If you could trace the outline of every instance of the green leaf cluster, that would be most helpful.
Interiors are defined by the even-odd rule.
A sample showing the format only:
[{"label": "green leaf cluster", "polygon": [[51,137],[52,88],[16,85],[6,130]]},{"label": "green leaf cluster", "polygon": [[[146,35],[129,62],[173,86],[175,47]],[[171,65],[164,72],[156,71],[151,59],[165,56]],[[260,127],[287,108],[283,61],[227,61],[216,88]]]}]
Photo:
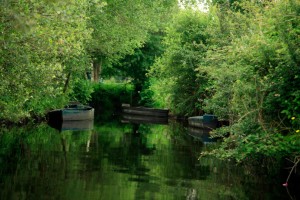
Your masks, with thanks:
[{"label": "green leaf cluster", "polygon": [[69,97],[71,101],[75,101],[79,102],[83,104],[88,104],[92,99],[92,94],[94,91],[94,85],[92,82],[82,79],[78,79],[73,85],[72,91],[70,92]]},{"label": "green leaf cluster", "polygon": [[166,29],[166,35],[164,39],[164,44],[166,49],[163,55],[155,61],[156,62],[149,72],[150,82],[151,83],[150,90],[154,91],[153,99],[164,107],[169,107],[175,115],[190,115],[196,112],[194,111],[202,108],[202,104],[201,97],[205,97],[206,93],[205,88],[208,83],[208,79],[204,76],[205,72],[197,74],[195,71],[198,65],[204,61],[207,44],[208,35],[205,31],[208,25],[209,19],[207,14],[191,10],[181,10],[174,18]]},{"label": "green leaf cluster", "polygon": [[[299,135],[292,126],[300,127],[295,120],[291,125],[291,117],[299,117],[299,89],[296,85],[300,84],[298,77],[300,71],[298,58],[299,48],[299,36],[299,2],[283,0],[264,4],[245,2],[236,3],[243,12],[228,8],[224,10],[220,9],[216,12],[222,17],[219,28],[214,31],[211,37],[214,41],[221,41],[207,52],[207,62],[205,67],[213,83],[212,85],[213,95],[205,101],[205,110],[212,112],[223,118],[229,120],[231,125],[228,129],[230,136],[226,138],[219,152],[215,152],[219,157],[226,158],[233,157],[239,161],[243,161],[252,158],[258,159],[263,156],[277,158],[299,154]],[[221,4],[219,8],[225,5]]]},{"label": "green leaf cluster", "polygon": [[64,103],[66,98],[63,93],[63,89],[67,73],[82,69],[81,63],[77,60],[85,60],[81,57],[86,57],[84,51],[84,41],[89,38],[90,32],[86,25],[86,1],[77,1],[73,0],[63,1],[47,1],[49,0],[37,1],[3,1],[0,10],[1,23],[0,28],[1,35],[0,42],[0,74],[1,78],[0,91],[0,118],[3,119],[14,121],[34,115],[42,115],[46,109],[55,107]]},{"label": "green leaf cluster", "polygon": [[235,157],[239,162],[249,157],[255,157],[260,155],[270,157],[282,157],[299,153],[298,143],[300,110],[299,103],[299,83],[300,63],[299,47],[300,23],[299,16],[300,6],[299,1],[294,0],[266,1],[242,1],[215,1],[211,4],[208,13],[201,13],[186,9],[176,14],[174,22],[167,29],[167,34],[165,39],[166,51],[156,62],[150,72],[151,77],[150,88],[154,94],[154,99],[162,105],[168,106],[175,114],[188,116],[205,112],[217,115],[219,119],[229,120],[230,126],[215,131],[215,134],[230,136],[224,139],[223,147],[213,153],[223,158]]},{"label": "green leaf cluster", "polygon": [[92,35],[92,39],[87,42],[87,50],[94,60],[99,62],[102,58],[109,63],[113,63],[124,57],[126,55],[134,53],[134,49],[141,47],[147,39],[149,32],[157,31],[166,23],[170,11],[176,7],[176,1],[172,0],[162,1],[158,0],[150,1],[144,1],[130,0],[124,1],[111,0],[107,1],[90,1],[89,14],[90,19],[88,25],[93,30]]},{"label": "green leaf cluster", "polygon": [[161,32],[150,33],[150,34],[147,40],[143,46],[135,49],[133,55],[127,55],[118,62],[113,65],[113,66],[109,68],[107,67],[103,69],[102,76],[107,78],[113,76],[124,81],[131,82],[134,86],[135,90],[133,95],[134,97],[133,105],[137,104],[142,105],[152,106],[152,99],[151,91],[147,90],[148,86],[149,86],[148,79],[147,75],[148,71],[155,61],[155,59],[161,55],[163,51],[162,39],[165,33]]}]

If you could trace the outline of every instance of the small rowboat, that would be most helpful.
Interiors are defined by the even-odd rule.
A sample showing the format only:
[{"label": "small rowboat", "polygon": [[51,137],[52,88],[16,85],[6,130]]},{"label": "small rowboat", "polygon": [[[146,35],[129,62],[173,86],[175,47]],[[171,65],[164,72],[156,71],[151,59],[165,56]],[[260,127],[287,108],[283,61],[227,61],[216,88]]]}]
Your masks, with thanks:
[{"label": "small rowboat", "polygon": [[89,106],[78,104],[75,105],[71,105],[66,107],[62,109],[58,109],[50,111],[47,115],[49,120],[54,121],[52,120],[71,121],[92,120],[94,119],[94,108],[93,108]]},{"label": "small rowboat", "polygon": [[160,117],[167,118],[169,114],[169,110],[167,109],[158,109],[154,108],[140,107],[131,107],[130,105],[124,104],[122,106],[123,112],[124,114],[135,115],[139,115],[151,117]]},{"label": "small rowboat", "polygon": [[142,124],[168,124],[168,118],[164,117],[155,117],[151,116],[135,115],[123,114],[122,116],[122,120],[120,120],[124,123]]}]

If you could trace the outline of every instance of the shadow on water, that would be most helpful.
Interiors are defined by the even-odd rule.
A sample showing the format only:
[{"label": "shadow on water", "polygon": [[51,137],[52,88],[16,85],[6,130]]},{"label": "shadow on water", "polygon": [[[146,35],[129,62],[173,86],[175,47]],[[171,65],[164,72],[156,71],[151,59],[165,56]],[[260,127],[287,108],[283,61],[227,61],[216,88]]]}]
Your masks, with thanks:
[{"label": "shadow on water", "polygon": [[[0,199],[115,199],[226,199],[290,199],[284,187],[281,185],[285,177],[277,175],[269,177],[263,172],[258,173],[250,167],[244,168],[210,158],[198,159],[201,151],[218,145],[207,136],[207,132],[198,130],[191,130],[175,122],[170,122],[166,125],[155,124],[121,123],[114,121],[84,125],[76,124],[76,128],[63,129],[61,125],[56,129],[44,124],[19,128],[1,130],[0,139]],[[291,196],[295,196],[296,180],[293,185],[289,186]]]}]

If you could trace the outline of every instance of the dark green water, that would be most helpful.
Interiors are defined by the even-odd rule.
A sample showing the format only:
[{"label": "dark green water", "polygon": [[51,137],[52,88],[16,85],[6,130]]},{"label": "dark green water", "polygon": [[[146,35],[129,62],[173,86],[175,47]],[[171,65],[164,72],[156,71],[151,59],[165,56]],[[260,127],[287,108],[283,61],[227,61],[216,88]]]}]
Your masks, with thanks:
[{"label": "dark green water", "polygon": [[248,199],[291,199],[282,184],[282,178],[269,178],[263,175],[254,175],[251,169],[242,169],[210,158],[198,159],[202,149],[211,148],[214,144],[190,136],[187,129],[176,123],[171,123],[167,125],[138,125],[115,123],[104,123],[101,125],[96,123],[92,130],[80,131],[59,131],[50,127],[46,124],[1,130],[0,139],[0,199],[24,199],[28,200],[41,199],[64,199],[68,200],[91,199],[103,200],[160,199],[168,200],[189,199],[208,200],[213,199],[230,200],[235,199],[239,200]]}]

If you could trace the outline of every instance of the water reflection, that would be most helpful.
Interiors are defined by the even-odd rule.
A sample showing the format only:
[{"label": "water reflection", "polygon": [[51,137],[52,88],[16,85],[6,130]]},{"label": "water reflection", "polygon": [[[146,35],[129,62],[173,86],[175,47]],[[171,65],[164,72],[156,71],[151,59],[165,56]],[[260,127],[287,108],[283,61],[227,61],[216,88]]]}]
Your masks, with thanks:
[{"label": "water reflection", "polygon": [[96,124],[93,129],[85,130],[67,130],[63,131],[54,129],[45,124],[34,127],[16,128],[9,130],[3,130],[0,136],[0,199],[7,199],[122,199],[252,199],[284,199],[288,197],[284,188],[278,183],[267,181],[262,177],[246,176],[245,171],[228,164],[207,158],[199,161],[198,157],[203,148],[208,148],[203,138],[191,136],[188,129],[176,123],[169,123],[169,125],[131,124],[106,123],[102,125]]},{"label": "water reflection", "polygon": [[217,139],[215,138],[211,138],[210,134],[211,130],[212,129],[204,128],[188,127],[188,134],[193,137],[197,139],[202,140],[204,144],[208,144],[217,142]]}]

